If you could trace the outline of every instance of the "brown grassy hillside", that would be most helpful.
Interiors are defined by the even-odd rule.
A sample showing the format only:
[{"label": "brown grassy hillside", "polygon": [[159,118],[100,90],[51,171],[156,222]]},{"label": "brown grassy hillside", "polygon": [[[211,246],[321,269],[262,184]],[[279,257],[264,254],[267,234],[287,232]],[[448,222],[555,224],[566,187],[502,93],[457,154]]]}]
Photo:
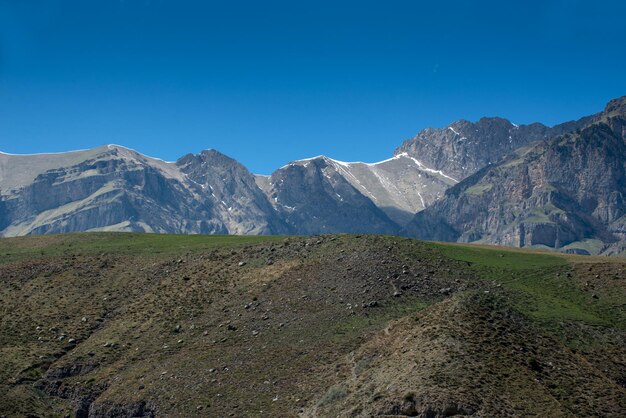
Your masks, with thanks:
[{"label": "brown grassy hillside", "polygon": [[623,416],[626,409],[626,265],[615,259],[589,258],[466,246],[433,244],[387,236],[329,236],[304,238],[191,236],[97,233],[6,239],[0,241],[0,415],[9,416],[322,416],[556,416]]}]

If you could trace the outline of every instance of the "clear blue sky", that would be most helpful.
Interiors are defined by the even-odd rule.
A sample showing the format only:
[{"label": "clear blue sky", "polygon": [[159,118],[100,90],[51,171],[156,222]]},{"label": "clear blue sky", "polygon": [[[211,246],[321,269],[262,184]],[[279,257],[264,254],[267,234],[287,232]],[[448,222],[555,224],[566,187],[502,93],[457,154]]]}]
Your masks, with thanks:
[{"label": "clear blue sky", "polygon": [[295,1],[75,0],[0,0],[0,150],[13,153],[60,151],[117,143],[171,161],[186,153],[213,147],[243,162],[252,172],[267,173],[291,160],[322,154],[343,160],[375,161],[387,158],[402,141],[428,126],[440,127],[460,118],[475,120],[483,116],[504,116],[519,124],[535,121],[553,124],[599,111],[609,99],[626,94],[626,1],[367,1]]}]

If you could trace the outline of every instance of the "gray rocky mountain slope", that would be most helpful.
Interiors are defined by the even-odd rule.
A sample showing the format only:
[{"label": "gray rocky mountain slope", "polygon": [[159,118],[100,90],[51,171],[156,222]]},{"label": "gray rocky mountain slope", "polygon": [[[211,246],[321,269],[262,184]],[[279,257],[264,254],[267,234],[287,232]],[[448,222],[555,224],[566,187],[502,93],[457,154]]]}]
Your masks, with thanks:
[{"label": "gray rocky mountain slope", "polygon": [[563,135],[520,149],[499,163],[490,165],[448,190],[445,197],[417,215],[405,228],[406,235],[435,240],[477,242],[524,247],[544,247],[580,253],[619,252],[623,250],[623,241],[626,236],[626,203],[624,199],[626,192],[626,96],[609,102],[604,111],[586,120],[586,124],[581,130]]},{"label": "gray rocky mountain slope", "polygon": [[[293,162],[276,171],[268,178],[260,179],[259,182],[276,208],[289,223],[297,225],[317,219],[324,219],[325,224],[318,231],[341,232],[362,230],[364,225],[375,226],[371,231],[380,229],[377,221],[373,223],[360,217],[367,212],[379,220],[388,217],[394,224],[386,226],[383,230],[390,232],[407,223],[415,213],[423,209],[442,197],[445,190],[457,181],[443,172],[430,169],[416,159],[405,154],[400,154],[378,163],[342,162],[323,156]],[[346,214],[347,220],[338,217],[332,220],[327,217],[343,212]],[[356,213],[347,215],[357,208]],[[354,225],[346,228],[349,223]],[[316,229],[306,228],[311,231]]]}]

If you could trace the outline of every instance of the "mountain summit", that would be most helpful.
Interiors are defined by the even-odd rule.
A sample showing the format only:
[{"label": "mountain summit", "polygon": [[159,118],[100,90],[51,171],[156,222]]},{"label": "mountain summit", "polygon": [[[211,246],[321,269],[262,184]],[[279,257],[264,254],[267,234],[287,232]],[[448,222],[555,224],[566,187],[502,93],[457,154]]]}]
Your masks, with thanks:
[{"label": "mountain summit", "polygon": [[464,120],[457,121],[445,128],[439,129],[428,128],[422,131],[415,137],[404,142],[396,151],[396,156],[405,153],[419,159],[429,166],[447,173],[457,179],[461,180],[490,164],[495,163],[511,152],[530,143],[552,137],[567,132],[573,131],[583,126],[589,121],[589,117],[577,121],[569,122],[550,128],[540,123],[535,123],[528,125],[516,125],[506,119],[495,117],[484,117],[474,123]]}]

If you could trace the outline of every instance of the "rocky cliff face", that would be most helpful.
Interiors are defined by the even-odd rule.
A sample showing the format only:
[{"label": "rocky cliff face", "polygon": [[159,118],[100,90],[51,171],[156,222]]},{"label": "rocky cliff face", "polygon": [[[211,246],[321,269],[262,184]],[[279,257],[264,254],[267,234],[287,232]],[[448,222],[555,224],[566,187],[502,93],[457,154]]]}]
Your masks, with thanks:
[{"label": "rocky cliff face", "polygon": [[626,177],[626,97],[609,102],[604,112],[586,120],[587,125],[579,131],[558,136],[527,148],[523,148],[499,163],[488,166],[447,191],[445,198],[418,214],[405,230],[407,234],[427,239],[468,242],[484,242],[493,244],[519,246],[540,246],[582,253],[596,253],[604,250],[611,244],[624,238]]}]

